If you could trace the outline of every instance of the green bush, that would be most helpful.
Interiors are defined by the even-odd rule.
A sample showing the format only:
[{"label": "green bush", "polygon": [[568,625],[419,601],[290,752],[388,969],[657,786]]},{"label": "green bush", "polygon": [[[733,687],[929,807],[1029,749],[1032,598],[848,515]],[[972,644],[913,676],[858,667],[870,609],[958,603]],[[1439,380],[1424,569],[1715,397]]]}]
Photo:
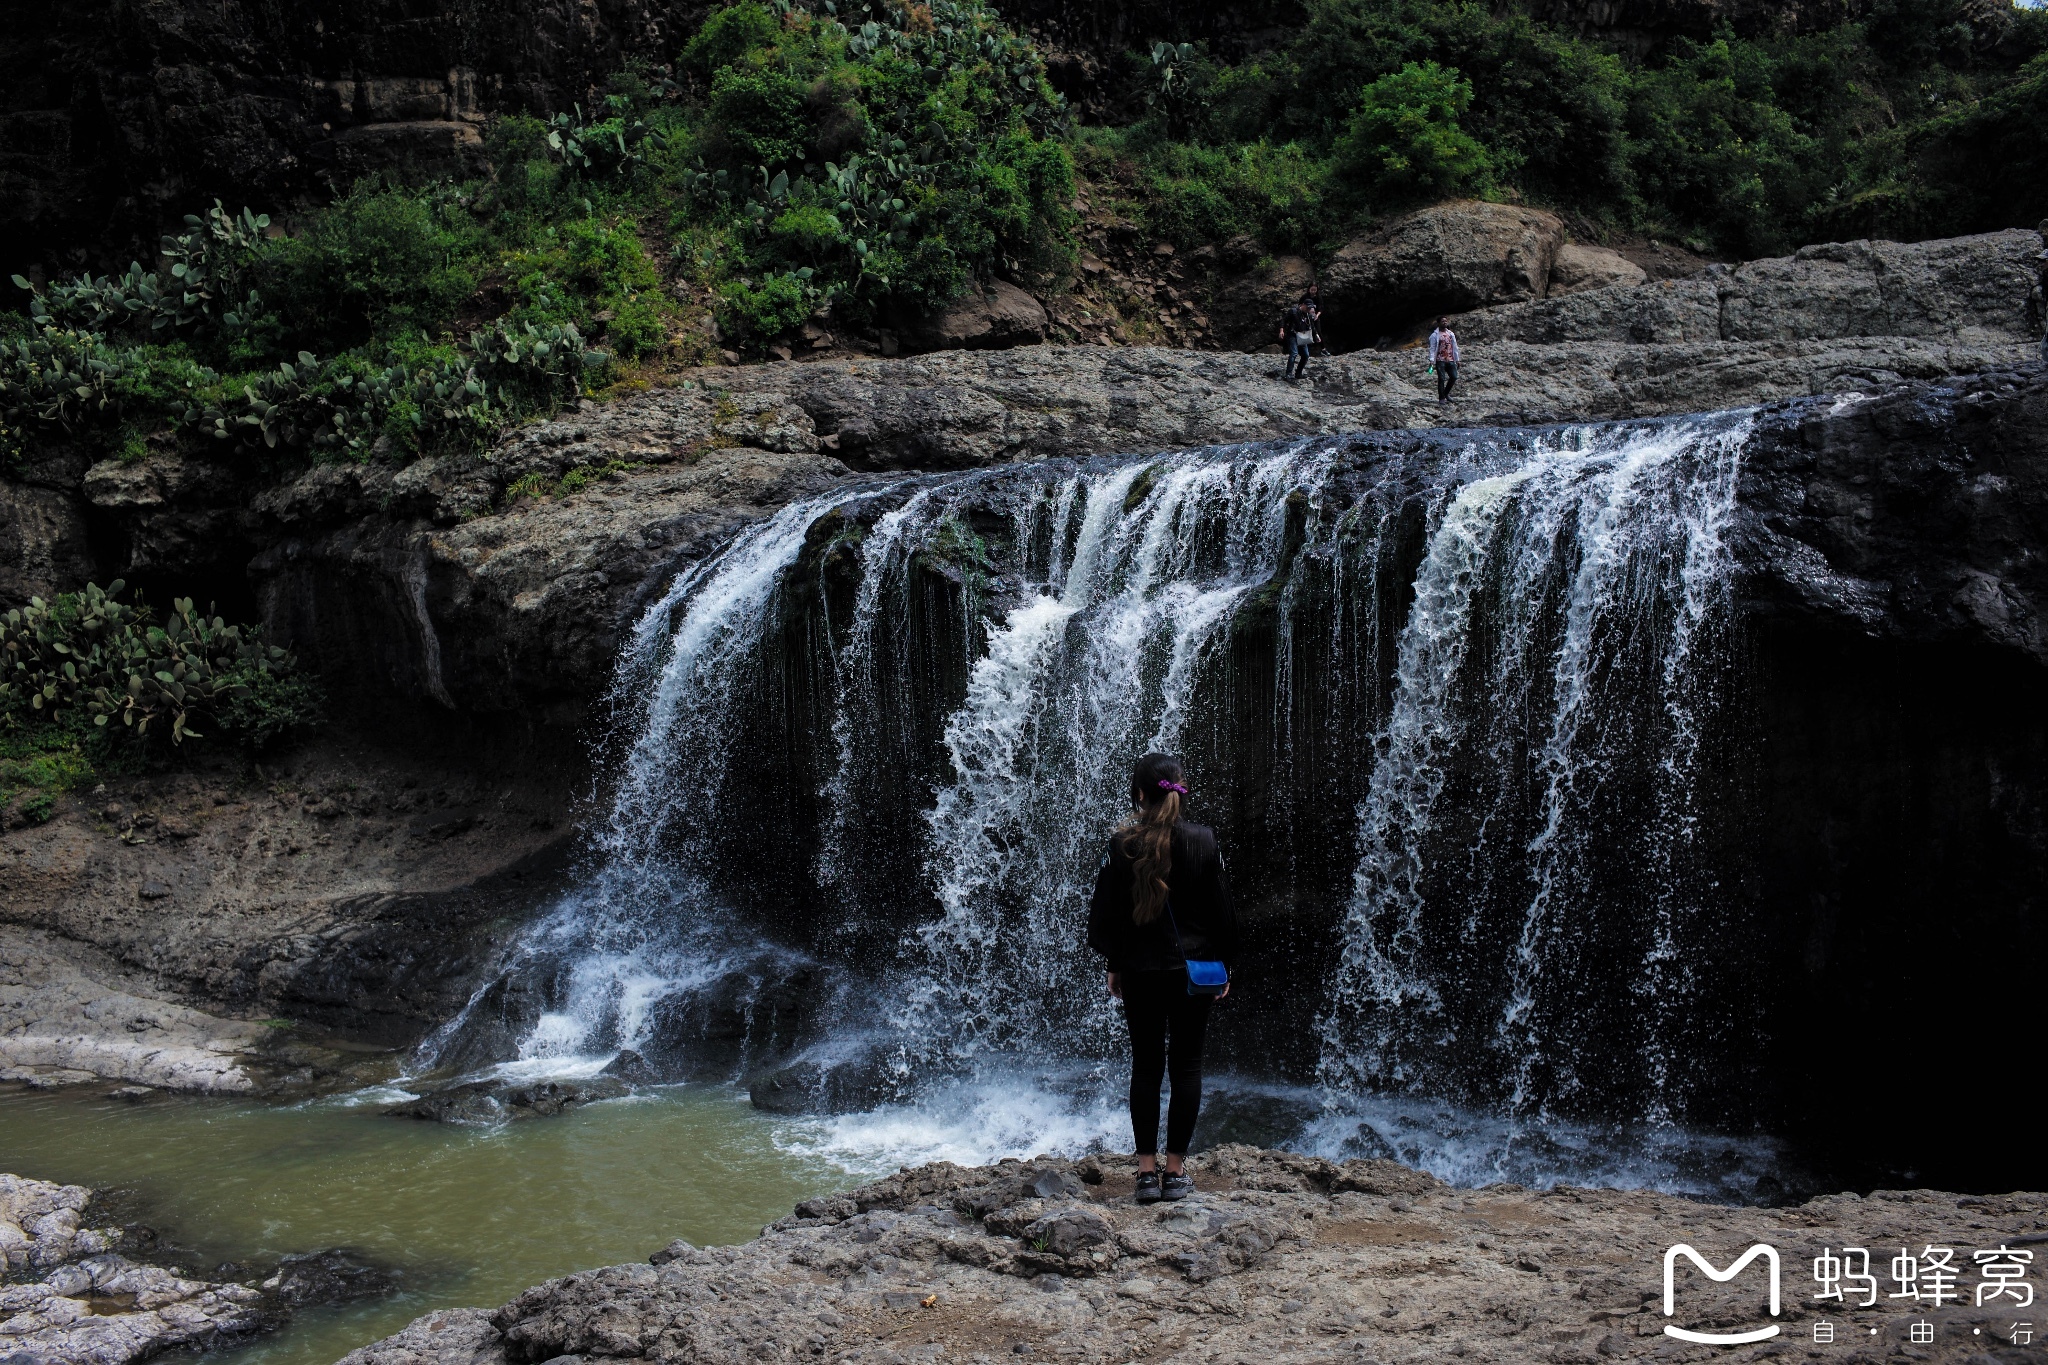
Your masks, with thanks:
[{"label": "green bush", "polygon": [[[124,586],[118,579],[104,591],[94,584],[47,602],[39,598],[0,617],[0,726],[11,732],[49,728],[60,732],[91,728],[130,736],[136,743],[166,742],[174,746],[201,735],[198,724],[232,726],[231,716],[252,717],[255,711],[230,711],[236,701],[261,709],[255,687],[294,673],[294,658],[281,648],[264,644],[260,627],[241,627],[196,612],[190,599],[178,599],[161,627],[148,607],[118,602]],[[300,690],[291,695],[299,702],[318,704],[312,693]]]},{"label": "green bush", "polygon": [[777,23],[765,8],[750,1],[715,11],[685,48],[682,61],[685,68],[707,76],[734,65],[751,52],[771,47],[776,39]]},{"label": "green bush", "polygon": [[250,270],[258,289],[280,319],[276,343],[283,351],[335,352],[403,331],[436,331],[477,287],[477,274],[471,259],[477,233],[458,204],[364,180],[336,203],[313,214],[296,232],[264,244]]},{"label": "green bush", "polygon": [[719,72],[712,85],[710,115],[724,154],[719,158],[735,168],[778,167],[801,162],[810,143],[811,127],[806,106],[807,84],[788,72],[729,67]]},{"label": "green bush", "polygon": [[[1308,199],[1341,209],[1316,235],[1328,243],[1369,217],[1426,195],[1498,189],[1574,211],[1596,222],[1683,239],[1702,249],[1741,255],[1782,251],[1806,241],[1871,234],[1915,237],[2035,223],[2047,209],[2039,165],[2042,90],[2034,62],[2048,49],[2048,11],[1948,0],[1872,0],[1852,17],[1813,31],[1671,43],[1643,58],[1623,55],[1510,7],[1469,0],[1308,0],[1306,20],[1285,43],[1233,67],[1210,63],[1185,134],[1152,120],[1149,134],[1124,140],[1142,173],[1124,177],[1143,216],[1171,224],[1219,212],[1234,199],[1212,165],[1191,167],[1184,151],[1297,146],[1326,167]],[[1413,79],[1433,63],[1443,76],[1431,83]],[[1294,247],[1260,226],[1269,247]],[[1442,96],[1462,83],[1470,100]]]},{"label": "green bush", "polygon": [[721,292],[720,322],[722,326],[744,338],[764,342],[801,324],[813,309],[805,285],[793,275],[767,277],[757,283],[742,279],[727,284]]},{"label": "green bush", "polygon": [[1472,104],[1472,87],[1455,72],[1430,61],[1409,64],[1364,86],[1359,103],[1334,151],[1339,179],[1357,179],[1377,204],[1391,205],[1485,189],[1490,177],[1491,163],[1482,145],[1459,126],[1459,119]]},{"label": "green bush", "polygon": [[1072,160],[1060,136],[1065,113],[1036,53],[979,0],[934,0],[933,5],[872,5],[858,24],[792,7],[777,21],[751,2],[716,13],[685,54],[685,65],[709,79],[698,131],[703,163],[683,180],[700,219],[728,221],[738,255],[724,266],[736,277],[716,282],[723,319],[756,344],[801,321],[819,303],[852,320],[943,307],[972,283],[996,273],[1057,272],[1072,257]]}]

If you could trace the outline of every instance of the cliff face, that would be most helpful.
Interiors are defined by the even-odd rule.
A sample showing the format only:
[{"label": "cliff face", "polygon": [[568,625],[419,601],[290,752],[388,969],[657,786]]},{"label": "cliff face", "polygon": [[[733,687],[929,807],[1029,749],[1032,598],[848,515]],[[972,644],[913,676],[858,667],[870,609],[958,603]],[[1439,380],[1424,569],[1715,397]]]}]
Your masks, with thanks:
[{"label": "cliff face", "polygon": [[0,37],[0,60],[11,75],[0,91],[0,252],[15,270],[34,260],[71,269],[148,259],[166,225],[215,198],[270,207],[327,195],[367,170],[473,173],[481,168],[481,124],[495,111],[563,111],[634,56],[662,60],[694,30],[708,6],[698,0],[528,0],[504,6],[465,1],[282,4],[269,0],[91,0],[83,4],[16,7]]},{"label": "cliff face", "polygon": [[[1281,383],[1271,357],[1152,348],[1057,346],[707,369],[652,392],[594,404],[510,434],[489,456],[431,459],[404,468],[323,464],[269,487],[211,459],[163,452],[136,463],[85,461],[56,452],[0,487],[0,543],[18,549],[0,568],[0,595],[14,599],[120,575],[163,601],[173,591],[253,614],[320,659],[339,688],[478,714],[545,715],[571,728],[608,677],[622,622],[680,565],[703,554],[744,522],[862,471],[962,468],[1052,456],[1155,451],[1314,433],[1610,419],[1707,411],[1829,393],[1879,393],[1906,383],[2026,366],[2035,358],[2031,268],[2041,236],[2010,232],[1944,242],[1839,244],[1675,281],[1621,283],[1484,310],[1458,320],[1468,353],[1456,402],[1440,406],[1416,352],[1358,352],[1319,362],[1309,384]],[[560,486],[585,489],[507,501],[513,484]]]}]

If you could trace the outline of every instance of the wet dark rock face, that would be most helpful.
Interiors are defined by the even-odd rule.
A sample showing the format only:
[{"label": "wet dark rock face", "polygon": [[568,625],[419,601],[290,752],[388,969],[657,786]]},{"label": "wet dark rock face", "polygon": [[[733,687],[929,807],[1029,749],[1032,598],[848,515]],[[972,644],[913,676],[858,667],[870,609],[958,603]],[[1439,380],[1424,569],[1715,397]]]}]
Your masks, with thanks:
[{"label": "wet dark rock face", "polygon": [[[2038,371],[1954,389],[1901,395],[1772,427],[1760,435],[1745,483],[1741,555],[1751,565],[1747,732],[1756,816],[1747,890],[1757,901],[1773,1041],[1758,1061],[1775,1077],[1781,1112],[1812,1143],[1838,1152],[1857,1178],[1908,1174],[1878,1154],[1915,1151],[1914,1177],[1965,1179],[1980,1189],[2021,1184],[2028,1145],[2001,1097],[2013,1084],[2009,1059],[1989,1039],[2027,1035],[2022,978],[2037,978],[2048,950],[2048,575],[2040,545],[2048,520],[2048,377]],[[1847,1083],[1844,1049],[1867,1045],[1889,1075],[1939,1077],[1940,1100],[1913,1104],[1900,1084]],[[1963,1141],[1951,1095],[1969,1105],[1971,1133]]]},{"label": "wet dark rock face", "polygon": [[483,1126],[524,1119],[554,1117],[595,1101],[620,1098],[631,1091],[627,1082],[615,1076],[599,1076],[584,1080],[552,1080],[521,1084],[487,1081],[445,1087],[384,1111],[388,1116]]},{"label": "wet dark rock face", "polygon": [[289,1310],[314,1305],[343,1303],[385,1295],[397,1289],[401,1274],[346,1248],[331,1248],[282,1257],[273,1276],[260,1286]]},{"label": "wet dark rock face", "polygon": [[[183,0],[146,4],[96,0],[82,4],[14,7],[0,39],[0,59],[11,74],[0,97],[0,140],[11,152],[0,174],[0,242],[13,269],[35,260],[64,267],[117,267],[153,249],[165,224],[220,197],[270,208],[328,195],[365,171],[472,174],[482,166],[482,124],[491,112],[565,110],[635,55],[665,61],[695,29],[710,6],[690,0],[535,0],[496,7],[467,0],[250,6]],[[67,254],[89,243],[83,260]]]}]

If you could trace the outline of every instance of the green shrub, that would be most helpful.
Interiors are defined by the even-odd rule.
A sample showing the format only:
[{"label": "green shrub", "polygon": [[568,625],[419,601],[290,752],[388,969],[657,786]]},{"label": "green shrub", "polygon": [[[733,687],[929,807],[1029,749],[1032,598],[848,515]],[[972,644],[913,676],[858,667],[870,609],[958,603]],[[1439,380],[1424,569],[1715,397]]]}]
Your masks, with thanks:
[{"label": "green shrub", "polygon": [[771,46],[776,38],[777,24],[767,10],[749,0],[714,12],[685,48],[681,63],[688,69],[707,76],[738,62],[750,52]]},{"label": "green shrub", "polygon": [[303,737],[321,727],[326,721],[326,698],[317,680],[302,672],[250,667],[234,675],[235,686],[217,712],[219,728],[253,750],[262,751],[281,741]]},{"label": "green shrub", "polygon": [[459,207],[424,195],[361,180],[347,195],[312,215],[294,233],[265,244],[251,270],[263,298],[282,321],[280,344],[284,350],[338,351],[401,331],[437,330],[478,285],[473,260],[476,230]]},{"label": "green shrub", "polygon": [[814,204],[786,209],[772,221],[767,229],[770,242],[777,255],[793,264],[815,264],[843,244],[845,233],[838,219],[821,206]]},{"label": "green shrub", "polygon": [[790,275],[766,277],[757,283],[742,279],[727,284],[721,292],[720,322],[724,328],[758,344],[763,343],[801,324],[813,309],[803,282]]},{"label": "green shrub", "polygon": [[1170,138],[1190,136],[1206,108],[1215,77],[1205,53],[1194,44],[1155,41],[1150,50],[1145,97],[1148,105],[1159,119],[1162,131]]},{"label": "green shrub", "polygon": [[1483,146],[1459,126],[1459,118],[1472,104],[1472,87],[1457,72],[1427,61],[1408,64],[1367,84],[1334,153],[1339,177],[1355,180],[1369,190],[1376,204],[1396,204],[1486,188],[1492,166]]},{"label": "green shrub", "polygon": [[972,282],[999,271],[1053,273],[1072,259],[1072,160],[1059,134],[1065,114],[1036,53],[979,0],[934,0],[933,5],[871,5],[857,24],[792,7],[776,22],[751,2],[716,13],[686,54],[685,64],[708,78],[708,95],[694,145],[703,147],[701,166],[678,177],[700,215],[735,217],[733,277],[716,283],[722,318],[756,341],[800,320],[798,294],[809,307],[830,300],[837,315],[857,321],[900,310],[927,311],[947,304]]},{"label": "green shrub", "polygon": [[1277,251],[1310,254],[1327,238],[1341,233],[1346,224],[1327,210],[1329,162],[1296,142],[1278,146],[1261,141],[1228,146],[1162,142],[1092,133],[1089,144],[1094,178],[1115,181],[1134,197],[1129,212],[1143,221],[1149,235],[1186,249],[1249,232]]},{"label": "green shrub", "polygon": [[710,115],[722,146],[721,160],[738,169],[777,168],[801,162],[810,142],[811,128],[807,114],[806,83],[783,71],[729,67],[719,72],[712,85]]},{"label": "green shrub", "polygon": [[115,734],[128,733],[138,743],[157,741],[176,745],[201,735],[196,725],[230,725],[230,702],[251,700],[268,675],[286,676],[295,670],[291,654],[263,642],[260,627],[239,627],[196,612],[190,599],[177,599],[169,619],[160,627],[149,608],[117,601],[124,585],[118,580],[103,591],[96,584],[47,602],[39,598],[0,617],[0,725],[11,731],[50,727],[62,732],[88,725]]}]

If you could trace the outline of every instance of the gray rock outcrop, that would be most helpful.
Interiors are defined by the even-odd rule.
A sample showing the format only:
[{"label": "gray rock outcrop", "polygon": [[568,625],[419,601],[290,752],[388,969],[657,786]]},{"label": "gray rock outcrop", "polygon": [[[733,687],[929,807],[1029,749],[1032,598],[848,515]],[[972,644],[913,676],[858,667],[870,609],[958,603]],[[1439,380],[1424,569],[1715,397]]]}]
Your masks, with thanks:
[{"label": "gray rock outcrop", "polygon": [[0,1174],[0,1338],[0,1360],[30,1365],[126,1365],[169,1350],[211,1347],[265,1325],[264,1296],[247,1286],[187,1279],[173,1270],[132,1262],[112,1249],[122,1243],[122,1229],[81,1227],[91,1195],[88,1189]]},{"label": "gray rock outcrop", "polygon": [[525,1083],[477,1082],[440,1089],[384,1111],[389,1116],[481,1126],[538,1117],[553,1117],[596,1101],[620,1098],[631,1092],[628,1083],[613,1075],[577,1080],[550,1080]]},{"label": "gray rock outcrop", "polygon": [[1339,347],[1366,344],[1431,312],[1453,312],[1544,297],[1565,232],[1561,219],[1545,210],[1467,200],[1441,204],[1409,214],[1338,250],[1320,277],[1330,316],[1327,331]]},{"label": "gray rock outcrop", "polygon": [[2017,229],[1969,237],[1909,244],[1869,241],[1808,246],[1793,256],[1711,268],[1693,278],[1632,285],[1618,283],[1464,315],[1453,322],[1463,342],[1472,346],[1509,342],[1540,346],[1593,342],[1661,346],[1725,343],[1821,343],[1852,338],[1897,337],[1980,345],[2021,343],[2039,330],[2029,296],[2038,268],[2041,234]]},{"label": "gray rock outcrop", "polygon": [[236,1094],[256,1088],[247,1066],[270,1031],[257,1024],[219,1019],[169,999],[143,975],[123,968],[98,951],[44,932],[0,923],[0,1080],[68,1081],[115,1080],[156,1089]]},{"label": "gray rock outcrop", "polygon": [[1613,285],[1630,286],[1643,284],[1649,278],[1643,268],[1617,251],[1606,248],[1566,242],[1557,248],[1549,277],[1546,297],[1556,297],[1589,289]]},{"label": "gray rock outcrop", "polygon": [[[1964,1250],[2020,1244],[2048,1219],[2048,1198],[2036,1193],[1981,1198],[1920,1191],[1834,1196],[1784,1210],[1719,1208],[1647,1191],[1451,1187],[1389,1161],[1341,1162],[1226,1145],[1191,1162],[1200,1192],[1184,1202],[1141,1208],[1132,1202],[1130,1159],[1008,1161],[993,1167],[922,1166],[840,1195],[811,1200],[743,1246],[700,1249],[677,1242],[646,1263],[588,1271],[539,1285],[498,1309],[437,1312],[345,1357],[340,1365],[516,1365],[568,1358],[683,1359],[714,1365],[796,1358],[909,1362],[1006,1356],[1105,1363],[1142,1359],[1286,1362],[1670,1359],[1665,1327],[1768,1323],[1759,1284],[1686,1278],[1674,1318],[1662,1313],[1662,1253],[1679,1239],[1699,1246],[1718,1266],[1759,1240],[1777,1248],[1789,1277],[1832,1246],[1940,1243]],[[1818,1319],[1900,1341],[1921,1305],[1882,1300],[1867,1310],[1820,1303],[1788,1290],[1779,1322],[1788,1341],[1811,1340]],[[1962,1303],[1946,1309],[1942,1338],[1922,1359],[1981,1359],[1986,1331],[2008,1330],[2012,1314]]]},{"label": "gray rock outcrop", "polygon": [[920,320],[906,330],[906,338],[918,348],[928,350],[971,349],[998,349],[1041,342],[1046,338],[1049,323],[1045,308],[1035,297],[1012,283],[997,279],[985,289],[972,289],[941,312]]}]

